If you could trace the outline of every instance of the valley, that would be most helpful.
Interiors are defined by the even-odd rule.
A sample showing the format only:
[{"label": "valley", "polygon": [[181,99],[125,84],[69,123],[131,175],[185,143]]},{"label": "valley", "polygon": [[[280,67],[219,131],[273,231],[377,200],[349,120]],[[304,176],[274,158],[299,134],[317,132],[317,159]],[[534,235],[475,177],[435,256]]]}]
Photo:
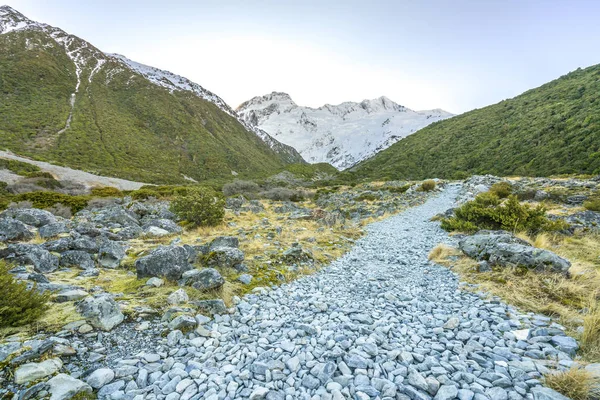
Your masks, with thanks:
[{"label": "valley", "polygon": [[513,98],[456,115],[440,109],[414,111],[385,97],[313,108],[297,105],[288,93],[276,92],[252,98],[234,109],[223,98],[183,76],[104,51],[58,27],[31,20],[10,6],[0,6],[0,399],[27,400],[294,400],[393,400],[591,400],[600,398],[600,133],[598,121],[599,65],[577,70]]}]

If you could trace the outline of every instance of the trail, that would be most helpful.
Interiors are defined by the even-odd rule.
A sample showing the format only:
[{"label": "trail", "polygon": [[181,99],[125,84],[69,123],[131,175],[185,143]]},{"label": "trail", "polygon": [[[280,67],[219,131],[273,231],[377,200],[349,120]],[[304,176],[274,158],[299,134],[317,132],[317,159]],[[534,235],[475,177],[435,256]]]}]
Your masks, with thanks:
[{"label": "trail", "polygon": [[550,344],[550,335],[562,335],[562,331],[554,326],[531,332],[548,338],[527,339],[525,328],[551,325],[546,317],[518,313],[514,308],[459,289],[459,280],[452,272],[428,261],[427,254],[437,243],[453,241],[431,217],[452,207],[460,187],[451,185],[445,192],[421,205],[368,227],[368,234],[356,243],[351,251],[318,273],[272,290],[246,296],[233,315],[218,316],[206,323],[200,333],[185,337],[175,330],[166,337],[148,341],[144,333],[118,327],[110,340],[121,344],[114,352],[125,352],[125,357],[109,358],[109,366],[117,372],[117,380],[100,390],[100,397],[113,396],[178,399],[423,399],[484,399],[559,398],[556,393],[541,387],[539,379],[546,370],[546,358],[559,358],[568,363],[569,357]]}]

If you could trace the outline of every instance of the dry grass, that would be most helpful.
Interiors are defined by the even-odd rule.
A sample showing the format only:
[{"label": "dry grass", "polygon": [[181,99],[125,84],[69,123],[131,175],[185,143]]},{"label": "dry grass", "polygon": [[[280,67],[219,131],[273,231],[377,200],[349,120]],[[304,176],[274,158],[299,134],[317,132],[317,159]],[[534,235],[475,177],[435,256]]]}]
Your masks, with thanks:
[{"label": "dry grass", "polygon": [[544,380],[546,385],[573,400],[585,400],[596,399],[600,393],[598,390],[599,380],[593,376],[590,372],[579,368],[571,368],[569,370],[546,375]]},{"label": "dry grass", "polygon": [[[478,272],[476,261],[464,256],[458,249],[451,249],[444,245],[440,245],[433,249],[429,259],[439,264],[444,265],[459,273],[464,280],[470,283],[478,284],[479,288],[499,296],[508,302],[523,309],[551,316],[557,318],[575,334],[577,328],[583,326],[584,330],[579,338],[581,347],[580,354],[586,361],[600,361],[600,307],[597,302],[600,297],[600,236],[592,235],[577,237],[565,237],[545,235],[539,235],[533,238],[520,234],[519,236],[537,247],[551,250],[572,261],[571,278],[567,278],[561,275],[545,273],[536,273],[519,268],[504,268],[482,273]],[[456,261],[449,256],[461,255]]]}]

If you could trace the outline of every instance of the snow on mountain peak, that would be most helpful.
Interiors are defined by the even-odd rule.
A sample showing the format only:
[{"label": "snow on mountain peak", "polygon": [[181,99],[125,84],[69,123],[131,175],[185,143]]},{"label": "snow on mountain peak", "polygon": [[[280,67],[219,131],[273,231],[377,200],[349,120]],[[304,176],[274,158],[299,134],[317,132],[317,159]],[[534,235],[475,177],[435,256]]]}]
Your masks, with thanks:
[{"label": "snow on mountain peak", "polygon": [[316,108],[298,106],[287,93],[274,92],[266,95],[255,97],[239,106],[237,110],[239,116],[249,124],[263,130],[278,140],[297,149],[306,161],[313,163],[327,162],[339,169],[346,169],[382,150],[431,123],[443,119],[451,117],[451,113],[438,109],[422,111],[414,111],[398,104],[384,96],[360,102],[345,102],[338,105],[329,104]]},{"label": "snow on mountain peak", "polygon": [[12,31],[22,29],[34,23],[19,12],[9,6],[0,6],[0,34],[4,34]]}]

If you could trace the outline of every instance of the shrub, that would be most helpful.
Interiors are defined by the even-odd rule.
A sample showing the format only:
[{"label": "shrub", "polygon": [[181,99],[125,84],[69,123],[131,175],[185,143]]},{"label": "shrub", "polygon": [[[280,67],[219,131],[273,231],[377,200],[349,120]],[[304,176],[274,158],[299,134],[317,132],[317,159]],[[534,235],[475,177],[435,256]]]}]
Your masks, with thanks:
[{"label": "shrub", "polygon": [[250,181],[239,180],[235,180],[235,181],[224,185],[222,190],[225,196],[232,196],[241,194],[245,195],[249,193],[256,193],[261,189],[257,183]]},{"label": "shrub", "polygon": [[510,183],[505,181],[501,181],[496,183],[492,185],[489,191],[495,194],[500,198],[506,198],[511,194],[513,189],[511,184]]},{"label": "shrub", "polygon": [[25,174],[26,177],[29,178],[44,178],[53,180],[57,180],[56,179],[51,173],[44,171],[33,171],[35,172],[30,172]]},{"label": "shrub", "polygon": [[280,187],[276,187],[278,188],[273,188],[267,191],[263,191],[258,195],[262,198],[278,201],[289,201],[296,202],[303,201],[306,196],[306,193],[296,190]]},{"label": "shrub", "polygon": [[427,180],[423,182],[420,187],[419,190],[425,192],[433,191],[434,190],[436,186],[436,182],[432,180]]},{"label": "shrub", "polygon": [[118,189],[113,187],[96,187],[91,189],[91,195],[97,197],[123,197],[123,193]]},{"label": "shrub", "polygon": [[588,210],[593,211],[600,212],[600,196],[599,198],[589,199],[590,200],[584,202],[583,206]]},{"label": "shrub", "polygon": [[361,194],[354,199],[357,201],[374,201],[379,199],[380,198],[376,195],[375,194],[366,192]]},{"label": "shrub", "polygon": [[153,197],[157,198],[161,196],[160,195],[156,190],[152,189],[141,188],[139,189],[131,192],[130,194],[133,200],[144,200]]},{"label": "shrub", "polygon": [[0,159],[0,169],[6,169],[18,175],[24,176],[30,173],[34,172],[41,171],[41,169],[35,165],[15,160],[4,159]]},{"label": "shrub", "polygon": [[391,186],[383,187],[382,190],[384,190],[388,191],[392,193],[399,193],[399,194],[404,193],[413,185],[409,184],[406,184],[408,185],[400,186],[401,187],[395,186]]},{"label": "shrub", "polygon": [[73,196],[61,193],[40,191],[40,192],[23,193],[14,197],[14,201],[28,201],[32,202],[34,207],[43,209],[55,206],[58,203],[69,207],[72,213],[75,213],[85,208],[87,205],[89,198],[84,196]]},{"label": "shrub", "polygon": [[188,222],[193,226],[212,226],[220,224],[223,220],[225,212],[225,200],[221,194],[210,188],[198,187],[188,190],[186,195],[178,197],[171,203],[171,211],[175,213],[178,217]]},{"label": "shrub", "polygon": [[520,191],[516,193],[517,196],[520,201],[533,200],[535,199],[537,192],[536,190],[532,189],[525,189],[527,190]]},{"label": "shrub", "polygon": [[479,195],[472,201],[466,203],[455,210],[455,216],[442,220],[442,228],[449,231],[459,231],[471,233],[481,229],[499,229],[511,231],[526,231],[532,233],[537,233],[543,231],[556,231],[566,229],[566,224],[562,221],[551,221],[546,216],[544,206],[538,206],[533,208],[526,204],[521,204],[515,195],[511,195],[503,204],[495,193],[487,192]]},{"label": "shrub", "polygon": [[0,262],[0,327],[12,326],[12,327],[25,325],[33,322],[42,316],[47,309],[48,294],[40,294],[34,289],[27,289],[27,285],[23,282],[17,281],[8,271],[12,268],[4,262]]},{"label": "shrub", "polygon": [[108,207],[113,206],[117,204],[119,200],[114,198],[94,198],[90,200],[89,201],[86,208],[87,209],[91,210],[95,209],[99,209]]}]

